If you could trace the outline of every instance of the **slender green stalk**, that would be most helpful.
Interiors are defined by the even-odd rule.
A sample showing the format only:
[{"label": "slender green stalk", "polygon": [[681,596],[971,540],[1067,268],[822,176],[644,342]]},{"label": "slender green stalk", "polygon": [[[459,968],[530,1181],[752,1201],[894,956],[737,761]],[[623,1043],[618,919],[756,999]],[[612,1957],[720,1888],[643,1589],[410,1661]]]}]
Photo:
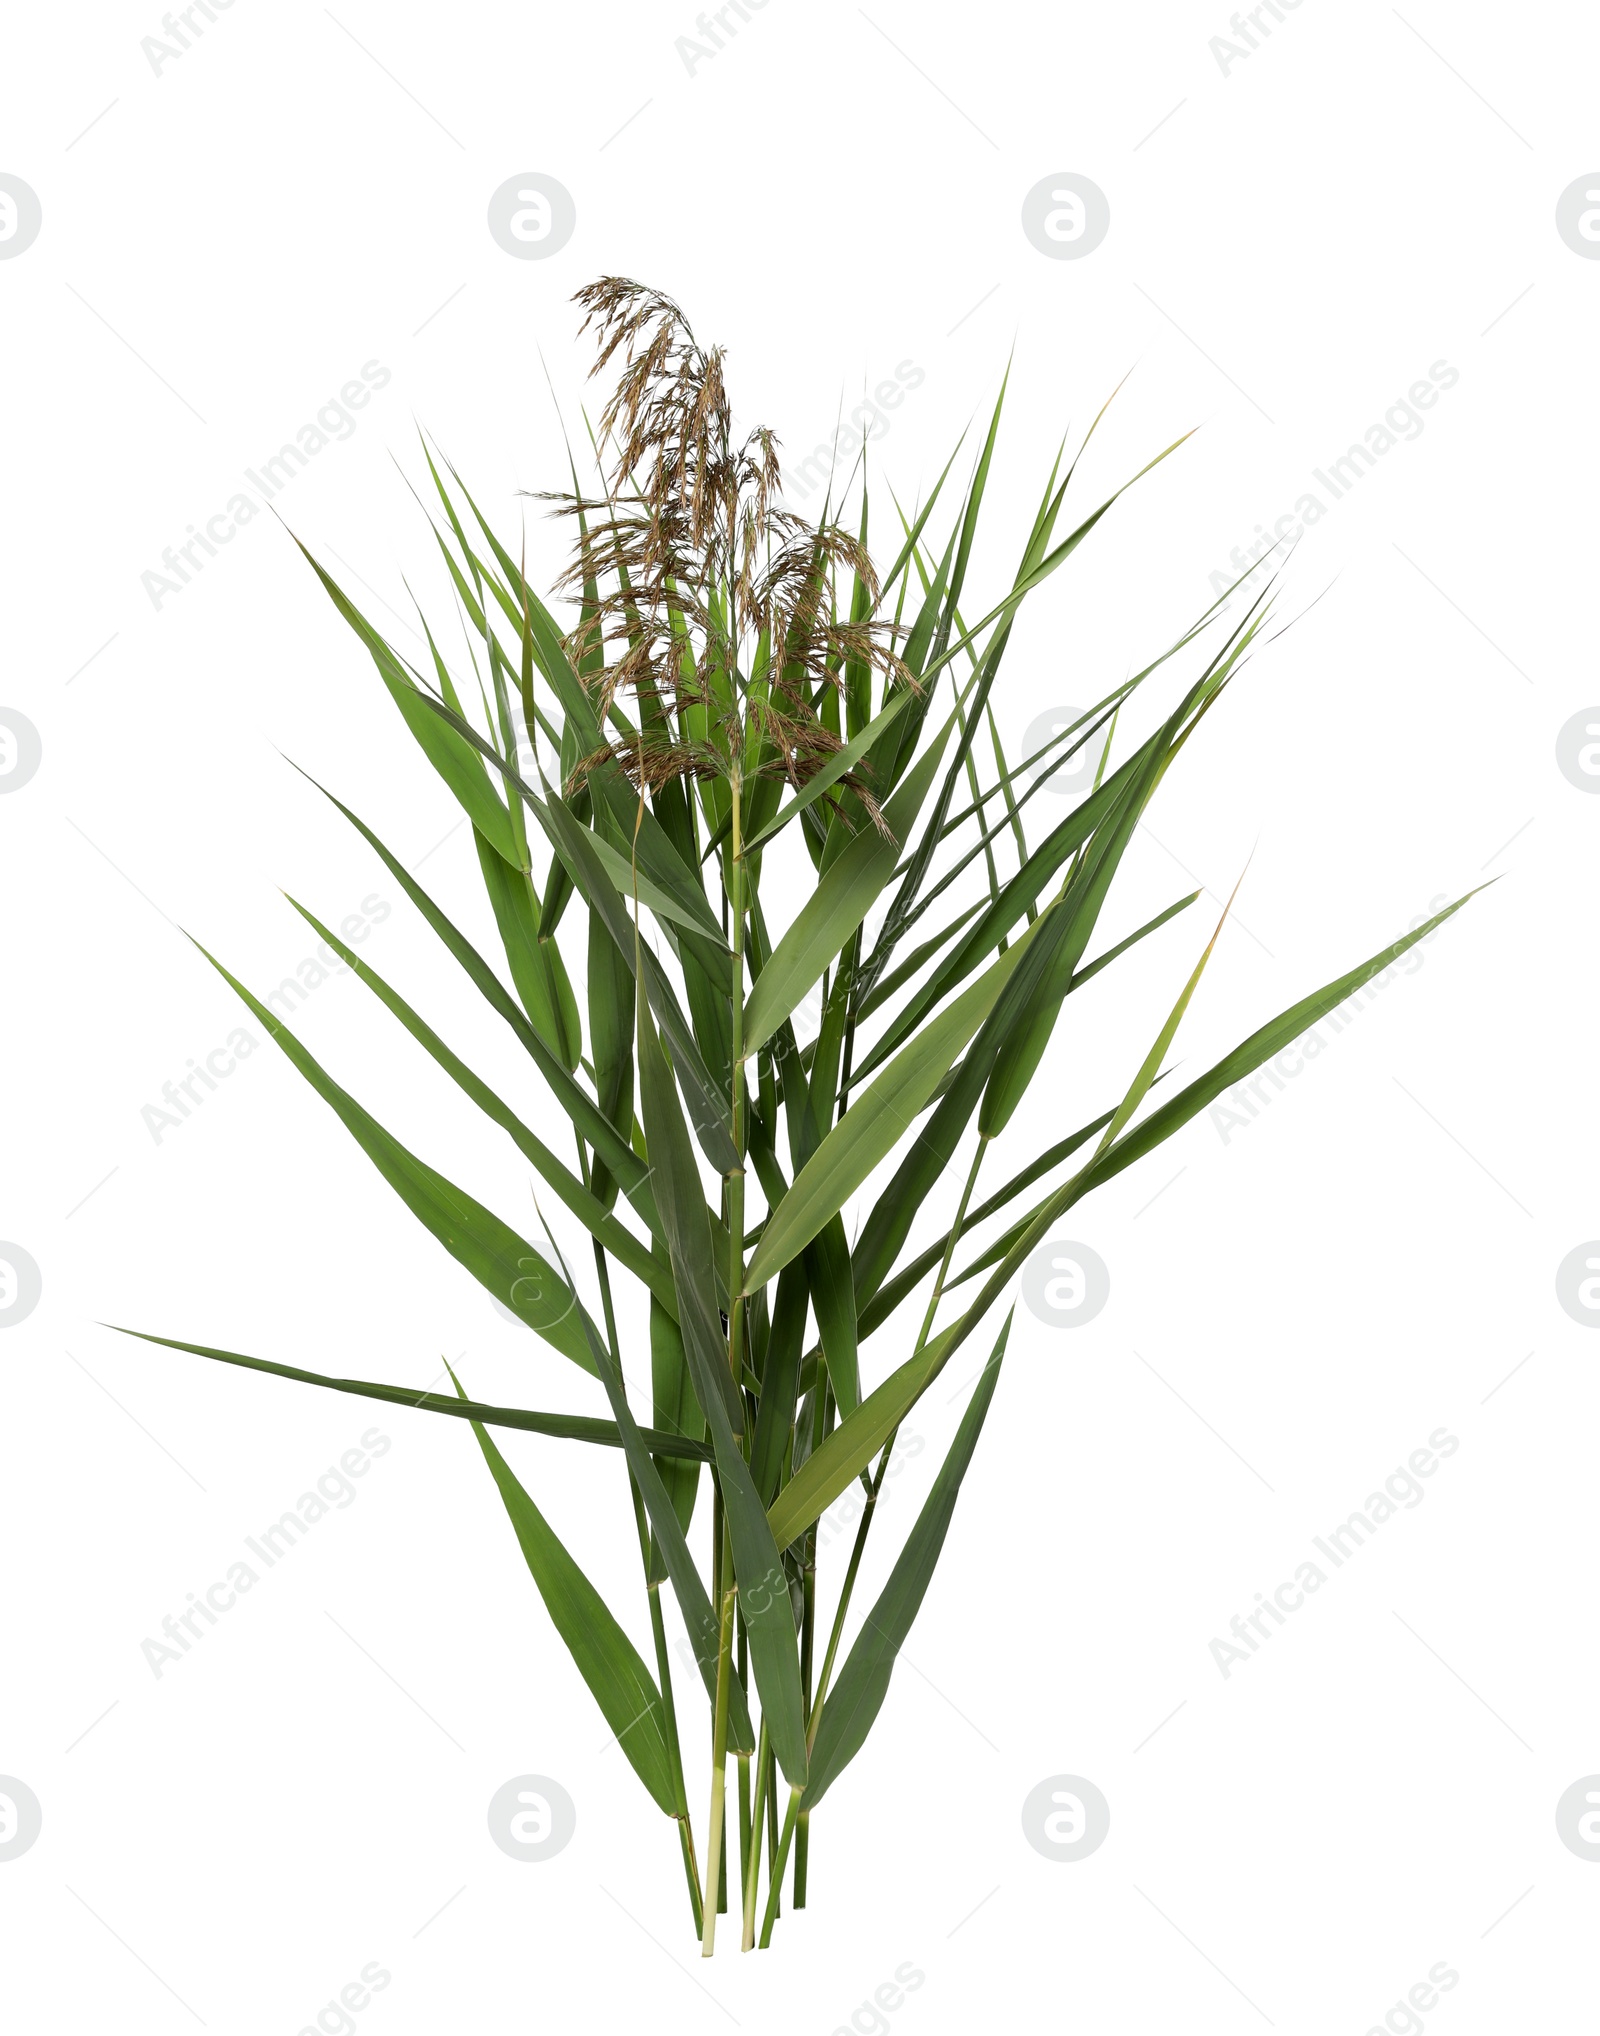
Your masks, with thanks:
[{"label": "slender green stalk", "polygon": [[777,1861],[771,1877],[768,1900],[758,1946],[763,1949],[769,1948],[773,1925],[777,1914],[779,1894],[790,1845],[795,1829],[799,1804],[803,1791],[798,1787],[792,1787],[778,1846]]},{"label": "slender green stalk", "polygon": [[[726,1184],[730,1247],[729,1278],[729,1364],[736,1386],[741,1379],[744,1320],[744,1256],[745,1176],[743,1163],[746,1139],[744,1055],[743,1051],[745,918],[741,820],[741,779],[736,769],[729,779],[731,827],[727,869],[727,886],[731,920],[733,994],[731,1000],[731,1102],[732,1138],[740,1163],[727,1175]],[[748,1456],[748,1432],[744,1450]]]},{"label": "slender green stalk", "polygon": [[[642,1495],[630,1468],[629,1481],[644,1567],[658,1682],[662,1700],[664,1725],[675,1812],[696,1934],[702,1927],[702,1903],[692,1827],[688,1804],[679,1733],[658,1579],[653,1573],[652,1542]],[[594,1247],[610,1353],[619,1378],[622,1374],[607,1256],[597,1239]],[[584,1145],[579,1139],[579,1158],[587,1176]]]},{"label": "slender green stalk", "polygon": [[[726,889],[731,925],[733,995],[731,999],[732,1048],[731,1087],[732,1137],[741,1163],[725,1176],[725,1198],[730,1243],[728,1345],[729,1366],[737,1388],[742,1378],[745,1176],[742,1162],[745,1148],[745,1096],[743,1051],[744,939],[745,923],[741,823],[741,783],[737,767],[729,777],[731,823]],[[711,1841],[718,1853],[719,1873],[725,1874],[724,1849],[727,1679],[733,1673],[730,1646],[735,1599],[731,1545],[724,1523],[723,1555],[724,1569],[723,1619],[713,1749],[713,1784],[716,1825]],[[749,1754],[739,1752],[738,1813],[741,1876],[752,1857]],[[714,1921],[706,1920],[702,1936],[703,1956],[711,1956],[714,1943]],[[748,1458],[750,1441],[747,1422],[741,1444]],[[725,1881],[719,1881],[719,1906],[725,1906]]]},{"label": "slender green stalk", "polygon": [[630,1471],[630,1482],[646,1572],[647,1592],[658,1683],[662,1699],[664,1727],[674,1799],[674,1812],[679,1831],[695,1930],[698,1935],[702,1926],[702,1905],[691,1818],[689,1813],[668,1647],[660,1598],[660,1580],[652,1576],[652,1546],[641,1495]]},{"label": "slender green stalk", "polygon": [[768,1874],[775,1870],[778,1838],[778,1825],[776,1803],[776,1784],[777,1772],[775,1751],[769,1747],[766,1780],[767,1838]]},{"label": "slender green stalk", "polygon": [[689,1814],[671,1675],[658,1583],[652,1583],[649,1588],[652,1631],[659,1683],[661,1688],[675,1793],[682,1806],[677,1815],[682,1852],[695,1929],[698,1936],[703,1926],[703,1908],[691,1818]]},{"label": "slender green stalk", "polygon": [[[802,1634],[801,1638],[802,1696],[806,1712],[809,1718],[813,1681],[816,1599],[816,1533],[814,1523],[807,1531],[804,1546]],[[808,1858],[809,1816],[802,1812],[795,1848],[794,1906],[798,1909],[805,1908]]]},{"label": "slender green stalk", "polygon": [[897,1434],[897,1429],[889,1437],[873,1475],[865,1480],[866,1498],[861,1520],[858,1526],[816,1688],[807,1728],[807,1751],[814,1745],[823,1707],[878,1495]]},{"label": "slender green stalk", "polygon": [[736,1755],[738,1766],[738,1807],[739,1869],[741,1887],[748,1875],[752,1848],[751,1780],[751,1757],[748,1751],[739,1750]]},{"label": "slender green stalk", "polygon": [[[713,1957],[723,1862],[725,1818],[726,1752],[732,1654],[734,1591],[730,1586],[722,1593],[713,1735],[711,1794],[708,1828],[709,1834],[701,1936],[703,1958]],[[725,1550],[724,1559],[731,1574],[731,1563]]]},{"label": "slender green stalk", "polygon": [[[809,1720],[812,1705],[816,1598],[816,1561],[817,1545],[816,1522],[807,1529],[806,1541],[805,1596],[802,1668],[802,1689],[805,1712]],[[794,1904],[797,1909],[805,1908],[809,1858],[809,1813],[801,1812],[795,1840],[795,1881]],[[835,1406],[831,1382],[824,1374],[815,1404],[811,1440],[813,1454],[831,1430]],[[853,1039],[853,1021],[847,1021],[845,1044],[846,1062]]]},{"label": "slender green stalk", "polygon": [[752,1833],[744,1875],[743,1930],[741,1949],[746,1951],[754,1948],[757,1899],[762,1848],[759,1841],[764,1821],[771,1753],[767,1723],[764,1718],[760,1728],[756,1758],[756,1782],[752,1822]]}]

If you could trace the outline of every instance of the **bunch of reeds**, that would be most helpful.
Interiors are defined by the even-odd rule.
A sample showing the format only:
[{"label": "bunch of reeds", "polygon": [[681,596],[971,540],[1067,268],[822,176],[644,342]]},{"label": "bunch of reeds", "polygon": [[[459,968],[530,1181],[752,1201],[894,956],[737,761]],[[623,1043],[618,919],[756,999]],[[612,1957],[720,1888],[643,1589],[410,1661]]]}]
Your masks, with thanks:
[{"label": "bunch of reeds", "polygon": [[[471,682],[430,643],[431,672],[410,665],[313,559],[332,601],[367,649],[416,742],[468,816],[508,982],[354,813],[344,812],[528,1056],[523,1080],[503,1097],[464,1064],[405,997],[305,907],[296,908],[476,1108],[501,1127],[594,1248],[580,1274],[545,1228],[537,1246],[386,1132],[226,968],[221,971],[422,1224],[536,1336],[593,1380],[610,1418],[531,1412],[393,1385],[332,1378],[183,1341],[172,1348],[470,1421],[546,1609],[645,1789],[678,1830],[696,1928],[709,1955],[721,1906],[741,1908],[744,1947],[768,1944],[791,1856],[793,1904],[805,1904],[811,1817],[869,1734],[940,1554],[1006,1351],[1008,1313],[913,1527],[847,1650],[851,1606],[896,1431],[1070,1206],[1157,1146],[1458,909],[1460,902],[1269,1022],[1216,1065],[1140,1114],[1216,940],[1215,932],[1137,1064],[1107,1070],[1106,1109],[992,1187],[981,1172],[1035,1077],[1067,998],[1191,904],[1193,893],[1091,955],[1113,877],[1162,778],[1237,674],[1269,611],[1265,594],[1228,621],[1225,601],[1034,755],[1007,759],[993,703],[1018,609],[1076,552],[1117,498],[1065,515],[1076,467],[1052,466],[1011,586],[969,624],[962,609],[1002,403],[940,543],[931,539],[955,455],[878,572],[868,551],[867,485],[848,524],[831,505],[813,525],[783,504],[775,438],[762,429],[735,443],[720,350],[703,351],[674,302],[633,282],[608,278],[578,293],[612,386],[593,438],[599,482],[552,499],[574,529],[565,632],[447,463],[426,457],[443,513],[434,528],[475,644]],[[620,1452],[637,1528],[653,1670],[491,1439],[490,1429],[522,1430]],[[712,1785],[699,1844],[690,1815],[662,1597],[668,1587],[704,1683]],[[1113,763],[1116,716],[1131,694],[1202,639],[1193,675],[1153,733]],[[866,1493],[848,1562],[828,1604],[816,1570],[816,1522],[857,1479]],[[1028,804],[1088,744],[1100,758],[1091,789],[1042,832]],[[963,1185],[949,1227],[918,1223],[936,1183],[952,1168]],[[729,1755],[737,1762],[735,1891],[725,1792]],[[805,900],[784,924],[768,906],[780,888]],[[806,1003],[821,1016],[803,1043],[794,1020]]]}]

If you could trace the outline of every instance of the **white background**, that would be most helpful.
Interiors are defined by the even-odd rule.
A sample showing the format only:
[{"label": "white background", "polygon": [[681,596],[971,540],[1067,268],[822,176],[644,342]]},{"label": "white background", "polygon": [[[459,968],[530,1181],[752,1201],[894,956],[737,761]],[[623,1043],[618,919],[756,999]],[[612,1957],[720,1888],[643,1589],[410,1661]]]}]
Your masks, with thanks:
[{"label": "white background", "polygon": [[[803,2032],[1004,2028],[1369,2031],[1441,1960],[1460,1976],[1421,2020],[1444,2035],[1581,2024],[1600,1872],[1557,1838],[1557,1796],[1600,1766],[1594,1630],[1596,1338],[1557,1306],[1555,1266],[1594,1233],[1592,800],[1557,771],[1557,731],[1600,697],[1592,637],[1599,269],[1557,237],[1556,198],[1596,162],[1591,11],[1308,0],[1224,73],[1221,5],[966,10],[771,2],[690,75],[688,8],[236,4],[157,74],[140,46],[156,14],[104,3],[22,13],[8,27],[0,164],[41,196],[41,237],[0,272],[5,400],[0,701],[39,728],[42,768],[0,806],[7,927],[7,1153],[0,1230],[43,1268],[42,1303],[3,1337],[1,1766],[41,1799],[43,1836],[0,1870],[0,1995],[19,2030],[298,2032],[373,1959],[393,1976],[355,2021],[369,2036],[494,2026]],[[880,516],[926,488],[1016,352],[975,593],[1003,591],[1057,443],[1133,368],[1073,488],[1084,511],[1189,426],[1200,426],[1037,599],[1003,674],[1002,728],[1099,697],[1200,613],[1213,575],[1441,360],[1460,381],[1304,539],[1283,582],[1283,617],[1322,602],[1251,664],[1166,781],[1107,917],[1119,934],[1187,888],[1246,885],[1176,1051],[1190,1071],[1451,896],[1500,878],[1243,1130],[1201,1120],[1071,1219],[1112,1271],[1110,1305],[1072,1332],[1023,1312],[941,1570],[870,1746],[816,1817],[811,1905],[760,1958],[696,1958],[677,1854],[552,1633],[466,1430],[128,1343],[112,1320],[330,1370],[428,1385],[448,1354],[478,1396],[598,1412],[598,1395],[515,1329],[407,1217],[325,1109],[266,1042],[158,1142],[140,1114],[242,1020],[181,926],[262,992],[315,945],[276,886],[336,921],[374,893],[394,907],[365,950],[476,1064],[537,1107],[511,1053],[358,838],[283,759],[302,763],[414,864],[458,818],[282,528],[263,515],[158,610],[140,579],[370,360],[393,379],[274,505],[411,654],[403,578],[453,632],[434,546],[410,495],[423,423],[548,582],[561,540],[516,491],[560,486],[586,394],[571,291],[607,271],[660,284],[728,354],[735,407],[801,455],[902,360],[925,371],[873,456]],[[386,1123],[521,1227],[533,1221],[515,1158],[347,978],[307,1000],[302,1035]],[[1216,915],[1206,899],[1069,1009],[1007,1163],[1107,1106],[1130,1076]],[[647,1648],[621,1459],[513,1438],[507,1454]],[[158,1680],[140,1649],[376,1421],[393,1446],[330,1517]],[[1227,1679],[1209,1647],[1441,1425],[1460,1440],[1425,1492]],[[493,1789],[529,1770],[558,1777],[578,1804],[574,1843],[544,1866],[507,1860],[484,1827]],[[1092,1778],[1112,1805],[1108,1842],[1081,1864],[1047,1861],[1022,1836],[1023,1796],[1061,1772]],[[489,193],[529,170],[571,190],[577,231],[550,260],[514,261],[485,230]],[[1061,170],[1105,189],[1112,230],[1089,258],[1049,261],[1021,233],[1023,195]],[[867,1568],[873,1586],[958,1416],[954,1373],[930,1396]],[[427,861],[428,885],[491,941],[465,833]],[[860,2007],[907,1960],[926,1977],[887,2018]],[[705,1734],[680,1677],[701,1832]],[[903,1350],[900,1320],[865,1353],[875,1381]]]}]

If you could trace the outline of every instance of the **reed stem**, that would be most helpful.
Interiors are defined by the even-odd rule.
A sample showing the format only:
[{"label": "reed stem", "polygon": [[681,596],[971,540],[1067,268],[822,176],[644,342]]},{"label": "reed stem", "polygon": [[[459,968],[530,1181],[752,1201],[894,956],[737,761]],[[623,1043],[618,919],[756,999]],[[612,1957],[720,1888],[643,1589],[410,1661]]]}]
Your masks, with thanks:
[{"label": "reed stem", "polygon": [[771,1752],[767,1722],[763,1719],[760,1727],[756,1757],[757,1768],[750,1843],[744,1877],[742,1950],[747,1951],[755,1946],[756,1905],[760,1875],[761,1849],[760,1841],[765,1814]]},{"label": "reed stem", "polygon": [[777,1862],[771,1878],[768,1900],[759,1941],[759,1948],[768,1949],[778,1906],[778,1896],[797,1817],[799,1801],[803,1792],[800,1787],[792,1787],[778,1846]]},{"label": "reed stem", "polygon": [[[716,1923],[722,1879],[725,1821],[726,1751],[731,1676],[734,1591],[730,1585],[722,1593],[713,1737],[711,1792],[708,1831],[708,1849],[701,1935],[702,1956],[709,1959],[714,1953]],[[724,1548],[725,1573],[731,1574],[731,1560]]]}]

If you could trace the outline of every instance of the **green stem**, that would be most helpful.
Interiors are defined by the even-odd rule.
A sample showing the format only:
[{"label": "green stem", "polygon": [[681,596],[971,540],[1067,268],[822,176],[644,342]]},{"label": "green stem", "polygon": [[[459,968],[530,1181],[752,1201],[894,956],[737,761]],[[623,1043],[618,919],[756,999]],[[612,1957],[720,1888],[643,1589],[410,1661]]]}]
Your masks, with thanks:
[{"label": "green stem", "polygon": [[738,1819],[740,1884],[743,1885],[748,1874],[752,1843],[751,1782],[750,1753],[745,1750],[738,1750],[736,1756],[738,1764]]},{"label": "green stem", "polygon": [[[659,1589],[660,1579],[654,1575],[653,1545],[642,1495],[630,1468],[629,1479],[644,1570],[669,1761],[669,1771],[696,1934],[702,1929],[702,1906],[691,1819],[688,1808],[681,1747]],[[596,1239],[594,1246],[611,1357],[618,1376],[622,1375],[606,1252]],[[579,1143],[580,1164],[585,1159],[581,1139]]]},{"label": "green stem", "polygon": [[[703,1921],[700,1889],[691,1818],[689,1813],[667,1643],[658,1579],[647,1584],[653,1642],[662,1701],[672,1788],[695,1930],[698,1935]],[[642,1513],[642,1504],[635,1486],[635,1502]]]},{"label": "green stem", "polygon": [[767,1828],[767,1849],[769,1874],[775,1868],[778,1838],[778,1825],[776,1799],[776,1781],[777,1775],[775,1751],[769,1747],[766,1782]]},{"label": "green stem", "polygon": [[[744,1323],[743,1279],[744,1175],[742,1160],[744,1149],[743,987],[744,929],[740,775],[737,765],[730,775],[730,840],[724,888],[731,928],[732,958],[731,1036],[731,1103],[732,1137],[741,1162],[725,1177],[726,1213],[730,1235],[728,1346],[729,1367],[742,1404],[742,1346]],[[748,1754],[740,1753],[739,1820],[741,1870],[749,1850],[749,1783]],[[736,1595],[731,1550],[724,1528],[724,1655],[728,1654],[732,1604]],[[719,1658],[718,1709],[724,1711],[723,1662]],[[703,1940],[703,1953],[710,1955],[713,1934],[708,1929]],[[719,1778],[722,1771],[724,1753],[713,1748]],[[749,1446],[747,1433],[743,1440],[746,1454]]]},{"label": "green stem", "polygon": [[779,1892],[796,1821],[802,1790],[798,1787],[792,1787],[779,1842],[777,1862],[771,1878],[768,1901],[759,1941],[760,1949],[768,1948],[777,1911]]},{"label": "green stem", "polygon": [[803,1604],[800,1641],[800,1657],[803,1709],[809,1716],[814,1672],[816,1624],[816,1523],[812,1522],[802,1544],[802,1578]]},{"label": "green stem", "polygon": [[679,1825],[681,1848],[696,1932],[701,1932],[703,1910],[698,1868],[691,1819],[685,1814],[674,1819]]},{"label": "green stem", "polygon": [[[807,1532],[806,1545],[805,1604],[802,1672],[804,1710],[809,1720],[812,1703],[816,1600],[816,1525],[814,1521]],[[795,1838],[795,1873],[794,1904],[797,1909],[805,1908],[809,1860],[809,1813],[802,1811],[799,1815]],[[831,1383],[824,1375],[814,1411],[811,1444],[813,1455],[831,1429],[834,1405]],[[851,1035],[847,1032],[846,1049],[848,1054]]]},{"label": "green stem", "polygon": [[761,1852],[760,1838],[765,1812],[771,1751],[767,1722],[763,1717],[759,1735],[757,1753],[756,1790],[751,1823],[751,1839],[745,1868],[743,1902],[743,1930],[741,1949],[747,1951],[755,1946],[756,1904],[759,1884]]},{"label": "green stem", "polygon": [[811,1752],[819,1727],[823,1704],[828,1688],[877,1498],[897,1434],[897,1428],[889,1437],[872,1478],[868,1481],[866,1502],[854,1542],[816,1689],[807,1729],[807,1752]]},{"label": "green stem", "polygon": [[696,1934],[703,1928],[703,1912],[691,1817],[688,1812],[685,1783],[660,1596],[659,1583],[649,1587],[652,1631],[666,1723],[671,1780],[677,1806],[676,1817],[680,1830],[681,1845]]},{"label": "green stem", "polygon": [[[814,1522],[807,1532],[804,1547],[801,1658],[803,1709],[809,1718],[813,1680],[816,1598],[816,1538]],[[795,1857],[794,1905],[798,1909],[805,1907],[809,1829],[808,1815],[802,1812],[796,1840]]]},{"label": "green stem", "polygon": [[[778,1871],[778,1754],[767,1752],[767,1880]],[[778,1915],[784,1913],[784,1888],[778,1889]]]},{"label": "green stem", "polygon": [[732,922],[731,1077],[732,1137],[740,1162],[726,1177],[730,1244],[729,1281],[729,1362],[736,1389],[741,1381],[744,1322],[744,1258],[745,1176],[743,1162],[746,1132],[743,999],[745,928],[741,784],[737,769],[730,777],[730,837],[726,882]]},{"label": "green stem", "polygon": [[716,1921],[724,1847],[727,1731],[732,1664],[732,1646],[734,1591],[729,1587],[722,1594],[717,1677],[713,1727],[713,1745],[708,1847],[701,1936],[702,1956],[708,1958],[714,1955]]}]

